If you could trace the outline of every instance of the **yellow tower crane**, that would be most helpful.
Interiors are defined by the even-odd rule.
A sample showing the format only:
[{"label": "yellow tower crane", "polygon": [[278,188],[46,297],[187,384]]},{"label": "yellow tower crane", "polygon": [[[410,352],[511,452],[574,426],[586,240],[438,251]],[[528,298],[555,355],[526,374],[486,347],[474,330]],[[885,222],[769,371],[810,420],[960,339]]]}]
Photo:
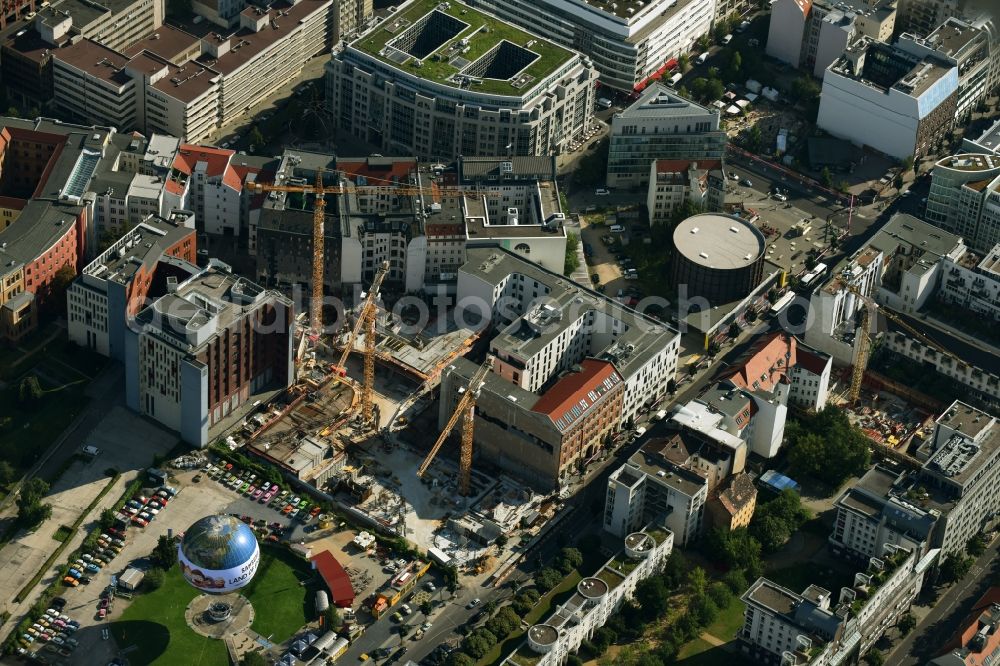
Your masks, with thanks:
[{"label": "yellow tower crane", "polygon": [[[330,194],[340,194],[350,191],[400,196],[414,195],[454,197],[467,196],[500,197],[500,191],[467,189],[455,187],[422,187],[403,185],[344,186],[340,184],[324,185],[323,179],[324,169],[317,169],[314,185],[281,185],[273,183],[247,183],[248,190],[254,193],[278,192],[311,194],[315,195],[313,226],[312,289],[310,307],[310,336],[314,341],[321,335],[323,326],[322,310],[323,304],[325,233],[325,195]],[[334,174],[347,176],[354,175],[335,171]],[[367,175],[368,180],[375,179]]]},{"label": "yellow tower crane", "polygon": [[475,406],[478,395],[493,365],[493,356],[488,356],[485,362],[479,367],[470,380],[453,413],[427,456],[417,471],[417,477],[423,477],[459,418],[463,418],[460,455],[459,491],[462,496],[469,496],[471,489],[471,474],[473,447],[474,415]]},{"label": "yellow tower crane", "polygon": [[863,302],[864,306],[861,317],[860,328],[856,342],[857,347],[855,361],[852,370],[852,378],[848,397],[851,405],[856,404],[860,397],[864,374],[870,357],[871,345],[869,330],[876,311],[880,311],[888,319],[892,321],[920,341],[964,366],[966,363],[960,358],[908,324],[902,318],[885,308],[879,309],[878,304],[871,298],[862,294],[855,286],[847,286],[848,291],[855,295]]},{"label": "yellow tower crane", "polygon": [[389,270],[389,263],[384,261],[378,270],[359,313],[358,318],[344,347],[338,364],[334,368],[337,375],[342,377],[346,376],[346,363],[361,330],[365,329],[364,352],[364,378],[361,395],[362,419],[364,423],[371,423],[373,418],[374,367],[376,331],[375,330],[378,294],[383,281]]}]

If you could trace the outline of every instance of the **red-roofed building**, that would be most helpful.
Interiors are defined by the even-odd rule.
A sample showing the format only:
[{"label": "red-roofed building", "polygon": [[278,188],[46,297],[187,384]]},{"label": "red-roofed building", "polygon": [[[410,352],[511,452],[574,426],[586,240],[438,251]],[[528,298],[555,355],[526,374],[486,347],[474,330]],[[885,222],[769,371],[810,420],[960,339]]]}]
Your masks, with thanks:
[{"label": "red-roofed building", "polygon": [[782,332],[776,332],[761,339],[727,369],[723,376],[739,388],[754,391],[772,392],[780,380],[788,375],[788,368],[796,364],[796,355],[797,339]]},{"label": "red-roofed building", "polygon": [[165,185],[165,196],[171,198],[172,207],[195,211],[198,228],[211,234],[239,236],[241,232],[243,177],[232,161],[236,151],[188,144],[181,144],[175,157],[173,167]]},{"label": "red-roofed building", "polygon": [[344,568],[329,551],[324,551],[311,558],[312,567],[319,572],[329,590],[332,604],[341,608],[349,608],[353,605],[355,594],[349,577]]},{"label": "red-roofed building", "polygon": [[591,358],[587,358],[573,371],[561,378],[538,399],[531,411],[547,416],[561,437],[561,444],[554,450],[558,451],[558,476],[562,477],[564,473],[576,471],[572,466],[581,465],[599,452],[605,439],[617,426],[621,412],[625,386],[625,382],[610,362]]},{"label": "red-roofed building", "polygon": [[928,666],[987,666],[994,663],[1000,651],[1000,587],[991,587],[976,603],[957,631],[946,645],[940,656],[930,662]]},{"label": "red-roofed building", "polygon": [[725,193],[725,177],[722,159],[680,160],[659,159],[651,163],[647,194],[647,206],[651,224],[668,223],[673,213],[687,201],[703,208],[707,211],[722,211]]}]

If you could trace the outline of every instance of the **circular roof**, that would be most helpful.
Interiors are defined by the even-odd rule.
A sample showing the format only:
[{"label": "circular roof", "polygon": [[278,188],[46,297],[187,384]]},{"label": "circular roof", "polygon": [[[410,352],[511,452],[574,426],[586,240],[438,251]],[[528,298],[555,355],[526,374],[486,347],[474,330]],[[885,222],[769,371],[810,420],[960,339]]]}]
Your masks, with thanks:
[{"label": "circular roof", "polygon": [[743,268],[756,262],[764,252],[766,244],[764,236],[753,225],[738,217],[714,213],[706,213],[688,217],[677,226],[673,234],[674,245],[683,256],[693,263],[709,268],[726,270]]},{"label": "circular roof", "polygon": [[196,522],[186,531],[180,547],[185,557],[193,564],[210,571],[222,571],[241,566],[252,559],[258,547],[255,535],[249,527],[237,518],[229,515],[213,515],[202,518]]}]

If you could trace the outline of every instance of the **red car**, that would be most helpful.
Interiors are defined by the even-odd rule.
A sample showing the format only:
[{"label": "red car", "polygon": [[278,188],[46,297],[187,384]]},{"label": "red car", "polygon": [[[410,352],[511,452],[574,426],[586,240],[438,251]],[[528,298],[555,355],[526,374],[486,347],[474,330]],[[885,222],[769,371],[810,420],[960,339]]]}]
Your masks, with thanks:
[{"label": "red car", "polygon": [[144,527],[148,525],[148,521],[140,517],[137,516],[133,517],[131,522],[135,525],[140,527]]}]

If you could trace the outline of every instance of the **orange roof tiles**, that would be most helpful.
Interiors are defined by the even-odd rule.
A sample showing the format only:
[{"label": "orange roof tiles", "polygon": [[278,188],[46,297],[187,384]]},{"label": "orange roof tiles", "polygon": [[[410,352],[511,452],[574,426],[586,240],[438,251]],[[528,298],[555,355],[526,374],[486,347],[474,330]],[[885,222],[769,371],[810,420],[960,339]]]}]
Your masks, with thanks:
[{"label": "orange roof tiles", "polygon": [[232,150],[188,144],[181,144],[174,162],[173,168],[187,175],[193,174],[199,163],[206,163],[206,177],[216,177],[221,176],[226,185],[238,191],[242,190],[242,179],[232,164],[232,158],[236,152]]},{"label": "orange roof tiles", "polygon": [[567,430],[598,402],[604,394],[623,384],[623,380],[610,362],[587,358],[580,364],[581,370],[567,375],[557,381],[535,404],[531,411],[547,415],[561,431]]},{"label": "orange roof tiles", "polygon": [[757,343],[740,359],[724,377],[743,389],[771,391],[784,377],[788,367],[794,366],[797,361],[796,339],[781,332],[775,332],[761,342]]}]

